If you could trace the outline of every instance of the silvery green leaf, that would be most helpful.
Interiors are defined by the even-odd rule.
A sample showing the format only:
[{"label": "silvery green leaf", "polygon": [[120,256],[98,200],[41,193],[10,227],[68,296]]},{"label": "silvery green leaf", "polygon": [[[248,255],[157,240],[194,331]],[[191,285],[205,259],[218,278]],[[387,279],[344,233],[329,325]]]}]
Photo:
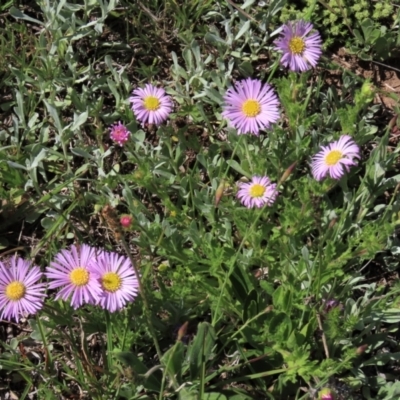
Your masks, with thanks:
[{"label": "silvery green leaf", "polygon": [[46,158],[47,154],[47,149],[43,148],[42,148],[39,153],[35,156],[28,169],[29,170],[31,170],[37,168],[39,164],[42,160]]},{"label": "silvery green leaf", "polygon": [[18,169],[26,170],[28,169],[24,166],[15,162],[11,161],[7,161],[7,163],[10,167]]},{"label": "silvery green leaf", "polygon": [[13,6],[14,7],[11,7],[9,11],[10,15],[17,19],[22,19],[39,25],[44,26],[44,23],[25,14]]},{"label": "silvery green leaf", "polygon": [[249,20],[245,22],[239,31],[235,38],[235,40],[237,40],[247,32],[250,28],[251,21]]},{"label": "silvery green leaf", "polygon": [[47,102],[47,100],[43,100],[44,104],[45,104],[48,111],[53,120],[54,124],[54,125],[57,129],[59,133],[61,133],[63,129],[58,115],[57,108],[53,105]]},{"label": "silvery green leaf", "polygon": [[76,155],[82,157],[86,159],[93,159],[93,156],[89,154],[89,153],[82,149],[78,148],[71,148],[71,153],[75,154]]},{"label": "silvery green leaf", "polygon": [[207,96],[218,104],[222,104],[223,102],[223,98],[221,94],[216,90],[212,88],[205,88],[204,91]]},{"label": "silvery green leaf", "polygon": [[241,6],[242,9],[245,9],[249,7],[253,4],[254,4],[256,0],[246,0],[248,1],[244,1],[246,2],[242,5]]},{"label": "silvery green leaf", "polygon": [[217,43],[221,43],[225,45],[226,45],[225,39],[224,41],[221,37],[220,37],[214,34],[207,32],[204,38],[206,42],[212,44]]},{"label": "silvery green leaf", "polygon": [[232,168],[243,175],[249,178],[251,178],[251,174],[247,172],[241,167],[237,161],[233,160],[227,160],[227,164]]},{"label": "silvery green leaf", "polygon": [[79,114],[74,113],[74,120],[72,126],[69,128],[73,131],[77,130],[79,127],[85,123],[88,117],[88,112],[86,111],[82,113],[78,115]]}]

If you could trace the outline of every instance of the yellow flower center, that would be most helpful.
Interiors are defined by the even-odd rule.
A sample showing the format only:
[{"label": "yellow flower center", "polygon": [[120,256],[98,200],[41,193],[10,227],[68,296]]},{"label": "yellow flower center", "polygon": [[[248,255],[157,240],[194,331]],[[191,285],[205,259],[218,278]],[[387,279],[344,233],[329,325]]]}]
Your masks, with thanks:
[{"label": "yellow flower center", "polygon": [[328,166],[332,166],[336,165],[343,155],[341,151],[337,150],[333,150],[325,157],[325,161]]},{"label": "yellow flower center", "polygon": [[261,106],[259,102],[257,100],[249,99],[244,102],[242,106],[242,110],[246,117],[254,117],[260,114],[261,110]]},{"label": "yellow flower center", "polygon": [[102,283],[103,289],[109,292],[116,292],[121,287],[122,281],[120,277],[117,273],[113,272],[107,272],[109,273],[105,273],[102,277]]},{"label": "yellow flower center", "polygon": [[14,281],[12,282],[6,286],[6,289],[5,294],[8,299],[12,301],[17,301],[24,297],[24,296],[26,292],[26,286],[22,283],[18,281]]},{"label": "yellow flower center", "polygon": [[306,46],[304,41],[301,37],[295,36],[289,41],[289,48],[292,54],[301,55],[303,52]]},{"label": "yellow flower center", "polygon": [[250,189],[249,192],[250,196],[254,198],[257,197],[261,197],[264,195],[266,188],[262,185],[258,184],[254,184]]},{"label": "yellow flower center", "polygon": [[81,267],[77,267],[70,272],[69,277],[72,284],[79,287],[84,286],[89,282],[89,278],[90,274],[89,273],[85,268]]},{"label": "yellow flower center", "polygon": [[160,102],[158,98],[154,96],[147,96],[144,100],[144,107],[149,111],[154,111],[158,110],[160,106]]}]

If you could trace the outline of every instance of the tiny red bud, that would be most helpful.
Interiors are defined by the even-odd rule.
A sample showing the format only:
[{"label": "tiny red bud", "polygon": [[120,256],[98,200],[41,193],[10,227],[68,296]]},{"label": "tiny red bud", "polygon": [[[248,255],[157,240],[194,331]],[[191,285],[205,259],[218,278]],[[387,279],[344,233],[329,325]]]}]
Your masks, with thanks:
[{"label": "tiny red bud", "polygon": [[333,218],[330,222],[328,228],[328,229],[332,229],[335,225],[337,221],[337,218]]},{"label": "tiny red bud", "polygon": [[124,215],[120,217],[120,225],[124,228],[128,228],[132,225],[133,221],[133,220],[132,216],[128,215]]},{"label": "tiny red bud", "polygon": [[177,338],[178,341],[181,341],[182,339],[186,334],[188,326],[188,321],[187,321],[179,328]]},{"label": "tiny red bud", "polygon": [[359,355],[363,354],[366,350],[368,347],[368,345],[366,344],[359,346],[356,351],[356,354]]},{"label": "tiny red bud", "polygon": [[318,399],[319,398],[321,400],[333,400],[335,399],[332,390],[328,388],[323,388],[319,393]]},{"label": "tiny red bud", "polygon": [[290,175],[293,171],[297,163],[298,162],[294,162],[286,169],[279,181],[279,184],[283,183]]}]

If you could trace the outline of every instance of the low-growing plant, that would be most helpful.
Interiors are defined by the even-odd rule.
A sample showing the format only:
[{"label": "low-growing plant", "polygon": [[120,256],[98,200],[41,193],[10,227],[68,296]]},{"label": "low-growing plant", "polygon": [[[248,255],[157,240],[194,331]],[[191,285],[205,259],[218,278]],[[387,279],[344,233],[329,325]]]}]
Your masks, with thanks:
[{"label": "low-growing plant", "polygon": [[291,19],[300,17],[309,19],[312,14],[313,21],[324,36],[324,46],[327,48],[333,44],[337,45],[345,45],[350,52],[358,55],[363,60],[386,60],[397,56],[399,43],[399,12],[391,0],[380,1],[362,0],[306,0],[302,2],[293,2],[289,0],[280,14],[280,19],[283,23]]}]

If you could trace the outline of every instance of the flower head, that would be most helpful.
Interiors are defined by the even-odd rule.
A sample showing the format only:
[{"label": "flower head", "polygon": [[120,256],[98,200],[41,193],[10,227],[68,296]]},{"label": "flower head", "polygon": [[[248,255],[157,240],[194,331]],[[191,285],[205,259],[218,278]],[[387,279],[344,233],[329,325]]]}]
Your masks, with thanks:
[{"label": "flower head", "polygon": [[170,96],[166,95],[165,90],[161,88],[158,88],[150,84],[146,84],[144,88],[138,88],[134,90],[129,100],[132,104],[132,108],[137,120],[143,123],[143,124],[147,122],[151,124],[159,125],[167,119],[172,110],[173,104]]},{"label": "flower head", "polygon": [[317,180],[322,180],[328,173],[332,179],[339,179],[343,176],[345,172],[349,172],[350,166],[356,165],[355,159],[360,159],[360,151],[359,146],[355,143],[351,137],[347,135],[343,135],[336,141],[326,146],[322,146],[321,151],[314,156],[311,165],[313,177]]},{"label": "flower head", "polygon": [[110,127],[110,138],[120,146],[122,147],[128,140],[130,135],[130,133],[126,126],[120,122],[118,122]]},{"label": "flower head", "polygon": [[261,129],[269,128],[271,124],[276,122],[280,116],[278,107],[280,103],[277,96],[269,84],[263,84],[260,80],[248,78],[244,80],[237,82],[235,86],[228,89],[224,97],[224,103],[222,116],[228,120],[233,127],[237,129],[238,134],[244,134],[251,133],[258,136]]},{"label": "flower head", "polygon": [[256,207],[260,208],[267,204],[270,207],[275,201],[277,197],[278,193],[276,189],[276,184],[270,182],[269,178],[266,176],[262,177],[254,176],[250,182],[246,183],[239,183],[239,190],[237,196],[242,203],[244,205],[248,208]]},{"label": "flower head", "polygon": [[312,67],[315,67],[322,53],[321,49],[322,41],[319,33],[317,32],[310,33],[313,28],[313,24],[301,20],[299,21],[291,21],[282,26],[282,35],[274,42],[276,50],[279,50],[283,52],[281,60],[281,64],[293,71],[304,71],[308,70]]},{"label": "flower head", "polygon": [[19,317],[28,314],[34,314],[42,308],[45,295],[45,283],[38,283],[42,276],[39,267],[31,265],[30,261],[26,261],[19,257],[14,256],[6,264],[0,261],[0,299],[1,319],[11,320],[13,317],[18,323]]},{"label": "flower head", "polygon": [[98,259],[96,266],[91,268],[91,270],[96,276],[102,287],[103,293],[98,303],[105,309],[111,312],[114,312],[123,308],[127,302],[132,301],[137,296],[139,284],[138,279],[129,258],[115,253],[103,252]]},{"label": "flower head", "polygon": [[54,260],[46,270],[45,276],[50,280],[49,289],[62,288],[55,297],[56,300],[60,298],[65,301],[71,296],[71,306],[76,309],[85,303],[94,304],[98,301],[102,293],[101,286],[89,269],[92,264],[96,264],[96,249],[84,244],[77,248],[74,244],[69,251],[67,250],[62,250],[56,255]]}]

